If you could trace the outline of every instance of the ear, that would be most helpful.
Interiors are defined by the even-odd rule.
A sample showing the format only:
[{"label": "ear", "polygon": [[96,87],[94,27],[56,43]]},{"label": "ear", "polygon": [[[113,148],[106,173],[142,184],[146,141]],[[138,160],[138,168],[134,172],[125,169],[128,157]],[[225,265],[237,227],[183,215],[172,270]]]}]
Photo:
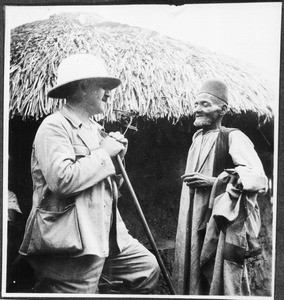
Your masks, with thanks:
[{"label": "ear", "polygon": [[221,106],[221,110],[220,114],[224,116],[228,111],[228,106],[225,104]]},{"label": "ear", "polygon": [[87,93],[87,89],[85,81],[81,80],[83,81],[80,81],[78,86],[79,88],[79,92],[80,90],[81,94],[85,96]]}]

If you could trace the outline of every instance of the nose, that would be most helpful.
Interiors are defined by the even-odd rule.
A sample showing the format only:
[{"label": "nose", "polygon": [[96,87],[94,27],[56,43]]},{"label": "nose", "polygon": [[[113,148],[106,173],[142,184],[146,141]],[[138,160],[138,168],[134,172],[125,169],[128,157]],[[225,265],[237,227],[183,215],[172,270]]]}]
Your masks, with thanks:
[{"label": "nose", "polygon": [[201,106],[202,105],[196,104],[195,104],[193,109],[193,113],[201,112],[202,111]]}]

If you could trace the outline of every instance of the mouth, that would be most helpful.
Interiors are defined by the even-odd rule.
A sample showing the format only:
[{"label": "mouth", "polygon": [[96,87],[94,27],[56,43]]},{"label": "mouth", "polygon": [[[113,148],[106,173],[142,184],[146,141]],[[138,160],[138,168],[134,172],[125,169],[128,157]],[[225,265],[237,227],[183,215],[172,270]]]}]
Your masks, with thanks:
[{"label": "mouth", "polygon": [[196,119],[199,118],[203,118],[207,116],[203,115],[197,115],[196,113],[195,117]]}]

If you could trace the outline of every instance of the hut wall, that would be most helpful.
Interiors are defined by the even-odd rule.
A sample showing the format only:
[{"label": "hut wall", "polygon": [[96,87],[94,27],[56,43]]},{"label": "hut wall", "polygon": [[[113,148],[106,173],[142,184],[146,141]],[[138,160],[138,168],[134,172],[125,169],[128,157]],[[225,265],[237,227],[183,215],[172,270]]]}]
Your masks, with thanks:
[{"label": "hut wall", "polygon": [[[176,232],[181,184],[180,176],[184,173],[187,154],[193,133],[191,119],[182,119],[175,125],[164,119],[159,119],[155,121],[146,120],[140,117],[137,121],[138,132],[128,130],[127,135],[129,142],[129,148],[126,158],[126,169],[151,231],[159,249],[163,252],[163,257],[166,262],[166,266],[171,274],[174,251],[174,241]],[[13,159],[9,166],[9,188],[16,193],[23,213],[21,228],[22,234],[32,201],[32,185],[30,173],[30,158],[32,142],[40,121],[35,122],[29,121],[24,122],[17,118],[10,120],[9,135],[9,150]],[[259,198],[262,217],[261,241],[264,249],[262,256],[250,262],[250,271],[252,278],[251,284],[254,295],[269,295],[271,290],[271,259],[272,243],[271,239],[272,213],[271,192]],[[250,137],[254,143],[256,149],[262,160],[267,176],[273,179],[273,127],[271,122],[262,128],[262,133],[256,129],[256,121],[253,117],[245,118],[229,116],[223,121],[227,127],[238,127]],[[125,184],[120,191],[122,195],[119,200],[119,207],[123,218],[131,234],[149,248],[149,243]],[[30,283],[25,277],[18,274],[18,281],[27,280],[22,284],[18,283],[13,290],[17,292]],[[105,126],[107,131],[114,131],[122,129],[119,123],[107,123]],[[163,294],[163,289],[158,292]]]}]

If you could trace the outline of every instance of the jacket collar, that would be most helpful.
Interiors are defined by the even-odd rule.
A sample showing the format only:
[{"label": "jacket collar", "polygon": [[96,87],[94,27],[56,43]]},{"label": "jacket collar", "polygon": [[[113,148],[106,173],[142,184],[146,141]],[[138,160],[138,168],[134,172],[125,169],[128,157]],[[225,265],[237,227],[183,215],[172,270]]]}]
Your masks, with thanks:
[{"label": "jacket collar", "polygon": [[82,122],[76,115],[68,105],[64,104],[60,111],[65,118],[68,119],[75,128],[80,128],[82,126]]},{"label": "jacket collar", "polygon": [[[64,104],[60,110],[61,114],[71,123],[74,128],[78,129],[78,135],[91,152],[94,148],[98,147],[94,144],[94,139],[92,135],[90,135],[90,131],[84,126],[82,126],[83,122],[79,119],[75,113],[68,105]],[[92,125],[96,127],[99,133],[102,137],[105,137],[105,135],[103,127],[91,118],[89,120],[92,124]]]},{"label": "jacket collar", "polygon": [[[65,118],[68,119],[73,126],[78,129],[78,135],[89,150],[90,152],[98,146],[94,144],[94,139],[92,135],[90,135],[90,132],[83,126],[82,125],[83,123],[76,115],[68,105],[64,104],[61,109],[60,111]],[[99,132],[102,137],[105,137],[106,134],[103,127],[90,117],[90,121],[93,125],[97,126]],[[111,182],[109,177],[106,177],[107,181],[110,187],[112,187]]]},{"label": "jacket collar", "polygon": [[[81,127],[83,123],[77,116],[74,112],[68,105],[64,104],[60,110],[64,117],[68,119],[75,128],[81,128]],[[94,120],[92,119],[94,118],[91,118],[89,119],[91,123],[96,125],[100,131],[101,130],[104,131],[103,127]]]}]

